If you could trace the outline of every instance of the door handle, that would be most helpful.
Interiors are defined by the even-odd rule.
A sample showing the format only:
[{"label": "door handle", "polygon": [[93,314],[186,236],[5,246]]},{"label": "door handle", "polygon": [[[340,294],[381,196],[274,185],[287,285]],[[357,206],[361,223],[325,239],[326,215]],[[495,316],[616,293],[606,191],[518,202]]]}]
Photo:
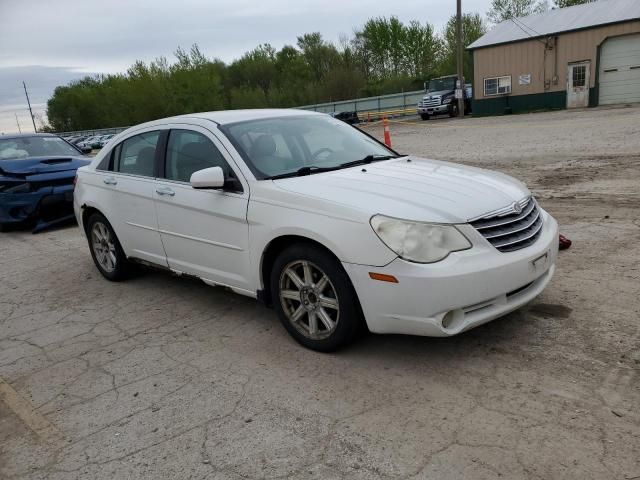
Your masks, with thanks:
[{"label": "door handle", "polygon": [[156,189],[156,193],[163,196],[171,196],[171,197],[175,196],[175,192],[172,190],[168,188],[158,188],[160,189]]},{"label": "door handle", "polygon": [[103,180],[104,184],[109,185],[117,185],[117,181],[115,178],[111,177],[110,177]]}]

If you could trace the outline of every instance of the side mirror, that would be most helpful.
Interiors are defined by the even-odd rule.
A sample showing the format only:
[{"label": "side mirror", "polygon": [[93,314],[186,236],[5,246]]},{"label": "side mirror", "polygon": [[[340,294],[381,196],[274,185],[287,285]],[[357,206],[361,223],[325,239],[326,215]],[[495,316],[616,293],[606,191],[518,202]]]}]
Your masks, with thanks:
[{"label": "side mirror", "polygon": [[212,167],[194,172],[191,176],[190,181],[191,186],[196,189],[220,189],[224,187],[225,182],[224,173],[221,167]]}]

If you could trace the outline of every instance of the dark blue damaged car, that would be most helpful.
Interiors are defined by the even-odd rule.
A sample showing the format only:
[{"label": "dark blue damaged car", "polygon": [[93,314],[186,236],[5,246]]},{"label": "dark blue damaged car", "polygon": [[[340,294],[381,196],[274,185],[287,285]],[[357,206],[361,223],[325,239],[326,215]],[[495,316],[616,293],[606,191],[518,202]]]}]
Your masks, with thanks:
[{"label": "dark blue damaged car", "polygon": [[77,169],[90,163],[89,159],[83,156],[83,151],[53,134],[0,135],[0,231],[16,227],[31,227],[36,232],[73,219],[73,198],[74,180]]}]

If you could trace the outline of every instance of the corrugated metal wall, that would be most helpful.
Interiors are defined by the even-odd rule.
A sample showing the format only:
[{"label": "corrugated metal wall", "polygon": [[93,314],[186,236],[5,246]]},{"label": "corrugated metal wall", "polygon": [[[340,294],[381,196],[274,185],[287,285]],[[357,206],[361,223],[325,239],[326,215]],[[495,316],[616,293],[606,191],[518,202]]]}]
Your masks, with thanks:
[{"label": "corrugated metal wall", "polygon": [[[576,32],[566,33],[558,35],[557,54],[557,68],[554,50],[545,52],[545,39],[535,39],[474,50],[474,99],[493,98],[484,96],[484,78],[511,75],[512,79],[512,95],[525,95],[566,90],[567,63],[591,60],[591,87],[595,86],[597,48],[608,37],[640,32],[640,21],[630,21],[630,22],[594,28]],[[531,74],[531,83],[527,85],[519,85],[519,75]],[[557,75],[557,79],[554,83],[553,74]],[[545,79],[549,83],[545,90]]]}]

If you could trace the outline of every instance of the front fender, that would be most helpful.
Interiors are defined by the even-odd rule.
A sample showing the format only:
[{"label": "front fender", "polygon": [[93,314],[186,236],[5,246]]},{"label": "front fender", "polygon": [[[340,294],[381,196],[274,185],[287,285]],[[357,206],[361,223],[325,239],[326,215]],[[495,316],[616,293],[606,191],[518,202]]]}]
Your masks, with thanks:
[{"label": "front fender", "polygon": [[[341,262],[375,266],[384,266],[395,259],[396,255],[383,244],[375,234],[369,224],[368,216],[360,212],[337,211],[334,204],[332,209],[323,210],[316,199],[313,207],[303,205],[293,199],[287,202],[279,202],[260,200],[250,201],[248,212],[251,266],[256,274],[256,278],[260,279],[262,259],[264,253],[271,242],[284,236],[297,236],[312,240],[322,245],[333,253]],[[262,284],[256,285],[256,289],[262,288]]]}]

